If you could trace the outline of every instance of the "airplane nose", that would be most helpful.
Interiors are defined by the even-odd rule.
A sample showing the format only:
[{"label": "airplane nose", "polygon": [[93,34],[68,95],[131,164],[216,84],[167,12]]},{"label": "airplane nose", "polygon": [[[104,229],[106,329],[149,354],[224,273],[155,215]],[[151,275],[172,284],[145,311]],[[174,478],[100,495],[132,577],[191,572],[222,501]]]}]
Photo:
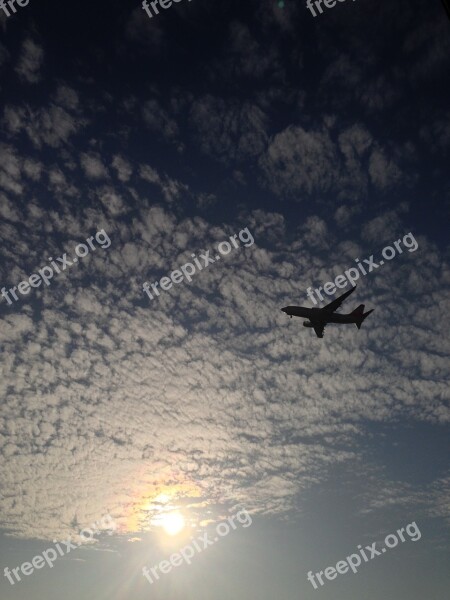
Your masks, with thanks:
[{"label": "airplane nose", "polygon": [[286,308],[281,308],[282,313],[283,312],[286,312]]}]

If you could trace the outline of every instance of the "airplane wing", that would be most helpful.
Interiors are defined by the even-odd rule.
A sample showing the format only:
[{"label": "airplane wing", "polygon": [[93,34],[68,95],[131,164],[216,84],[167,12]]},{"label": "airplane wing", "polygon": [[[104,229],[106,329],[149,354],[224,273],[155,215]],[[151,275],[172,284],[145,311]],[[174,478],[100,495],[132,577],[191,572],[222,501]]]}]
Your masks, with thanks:
[{"label": "airplane wing", "polygon": [[313,322],[313,327],[316,334],[318,338],[323,338],[324,328],[325,328],[325,324],[319,323],[314,324]]},{"label": "airplane wing", "polygon": [[327,312],[331,313],[336,311],[350,294],[356,289],[356,285],[354,287],[324,307],[321,308],[321,311]]}]

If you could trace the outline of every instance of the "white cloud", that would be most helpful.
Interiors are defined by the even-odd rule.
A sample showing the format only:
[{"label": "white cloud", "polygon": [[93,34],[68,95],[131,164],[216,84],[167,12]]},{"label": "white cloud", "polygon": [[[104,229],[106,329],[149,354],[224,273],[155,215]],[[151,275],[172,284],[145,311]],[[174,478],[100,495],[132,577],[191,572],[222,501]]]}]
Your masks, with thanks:
[{"label": "white cloud", "polygon": [[162,192],[164,199],[169,203],[180,197],[183,193],[188,192],[189,188],[187,185],[172,179],[168,175],[162,176],[150,165],[140,165],[139,175],[142,179],[158,186]]},{"label": "white cloud", "polygon": [[56,102],[65,108],[69,110],[76,111],[79,107],[79,95],[74,89],[67,85],[59,85],[57,89],[56,96]]},{"label": "white cloud", "polygon": [[44,59],[44,52],[42,47],[29,38],[23,42],[21,54],[20,58],[15,70],[22,82],[34,84],[39,82],[41,78],[40,70]]},{"label": "white cloud", "polygon": [[[321,256],[329,235],[329,225],[318,217],[311,217],[296,240],[286,239],[282,215],[258,211],[225,228],[199,218],[179,217],[167,207],[149,206],[138,198],[131,223],[121,217],[121,203],[80,210],[75,217],[70,211],[46,212],[47,233],[39,227],[44,213],[31,203],[27,217],[17,221],[18,209],[3,203],[4,216],[11,216],[9,230],[1,224],[0,236],[11,241],[2,251],[2,281],[16,283],[27,270],[24,259],[38,266],[46,256],[62,254],[61,242],[53,241],[54,233],[67,238],[67,250],[87,236],[92,227],[103,223],[113,242],[109,250],[96,249],[82,264],[58,276],[48,289],[34,290],[43,303],[37,320],[25,302],[12,306],[0,334],[5,357],[0,388],[6,399],[0,422],[0,452],[5,459],[1,476],[8,493],[0,498],[2,517],[15,536],[51,539],[73,533],[73,518],[86,525],[108,512],[114,516],[124,532],[141,531],[148,521],[150,501],[163,491],[177,498],[197,496],[209,506],[240,502],[255,512],[280,513],[294,507],[298,494],[324,479],[328,467],[357,460],[359,436],[370,421],[388,422],[404,416],[423,422],[448,423],[450,416],[445,405],[447,341],[439,334],[439,317],[449,274],[434,247],[421,240],[420,252],[400,257],[371,278],[371,287],[359,290],[359,300],[377,308],[376,316],[361,332],[348,328],[327,330],[326,345],[280,313],[280,307],[291,302],[302,302],[307,285],[334,268],[341,272],[355,248],[345,238],[328,248],[326,262]],[[197,274],[192,284],[179,284],[151,303],[142,292],[142,282],[155,281],[189,259],[192,252],[208,249],[238,230],[247,224],[255,238],[254,246],[239,250]],[[377,225],[368,223],[365,233],[376,236]],[[406,299],[413,288],[416,300],[413,307]]]},{"label": "white cloud", "polygon": [[81,153],[80,158],[80,163],[83,170],[86,176],[90,179],[103,179],[108,177],[108,172],[99,154],[92,152],[87,153]]},{"label": "white cloud", "polygon": [[69,138],[87,123],[84,119],[75,117],[71,115],[64,109],[51,103],[48,108],[44,108],[35,110],[28,106],[22,107],[14,107],[10,105],[6,106],[4,110],[4,124],[11,135],[18,135],[21,131],[25,131],[35,147],[40,148],[45,144],[56,148],[68,142]]},{"label": "white cloud", "polygon": [[115,155],[111,164],[116,171],[118,179],[123,182],[127,182],[130,178],[133,171],[131,164],[123,157],[120,155]]},{"label": "white cloud", "polygon": [[301,127],[291,125],[279,134],[275,135],[260,163],[264,173],[273,191],[280,195],[297,193],[303,191],[310,193],[317,191],[328,191],[336,181],[339,164],[339,159],[334,145],[327,131],[307,131]]},{"label": "white cloud", "polygon": [[379,188],[383,190],[393,186],[400,181],[402,177],[402,173],[399,167],[392,159],[390,160],[386,157],[385,153],[379,149],[374,149],[370,157],[369,170],[371,181]]}]

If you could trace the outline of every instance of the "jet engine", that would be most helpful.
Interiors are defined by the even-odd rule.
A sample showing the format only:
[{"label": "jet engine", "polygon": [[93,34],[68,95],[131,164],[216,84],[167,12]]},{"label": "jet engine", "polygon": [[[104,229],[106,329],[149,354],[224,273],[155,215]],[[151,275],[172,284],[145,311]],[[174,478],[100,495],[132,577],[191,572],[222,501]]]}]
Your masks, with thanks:
[{"label": "jet engine", "polygon": [[313,328],[313,324],[311,323],[311,322],[307,321],[303,322],[303,324],[304,327]]}]

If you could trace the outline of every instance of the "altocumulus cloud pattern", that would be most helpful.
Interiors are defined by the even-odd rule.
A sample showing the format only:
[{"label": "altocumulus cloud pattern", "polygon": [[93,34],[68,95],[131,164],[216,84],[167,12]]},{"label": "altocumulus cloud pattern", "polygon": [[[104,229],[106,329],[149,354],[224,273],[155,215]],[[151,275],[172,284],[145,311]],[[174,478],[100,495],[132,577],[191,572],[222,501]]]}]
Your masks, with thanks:
[{"label": "altocumulus cloud pattern", "polygon": [[[19,301],[0,300],[1,398],[0,421],[0,595],[3,600],[103,598],[144,600],[150,591],[157,600],[199,599],[352,598],[411,600],[445,596],[449,544],[448,393],[450,281],[448,241],[450,118],[447,79],[450,57],[450,23],[441,2],[344,2],[313,19],[304,2],[176,2],[150,20],[140,1],[82,3],[32,2],[0,16],[0,289],[10,290],[59,257],[73,258],[80,242],[89,250],[74,264],[53,274],[51,284],[19,288]],[[316,306],[306,295],[372,256],[379,262],[383,249],[412,231],[417,246],[358,280],[357,302],[376,309],[361,329],[338,327],[321,339],[279,310],[288,305]],[[376,542],[380,548],[388,535],[413,522],[421,529],[420,542],[402,543],[359,570],[314,589],[306,576]],[[207,534],[213,541],[217,526],[241,510],[250,516],[252,527],[239,527],[190,561],[166,570],[166,561]],[[142,284],[158,282],[209,251],[214,263],[150,300]],[[71,537],[78,550],[59,556],[52,568],[25,568],[9,580],[3,569],[23,565]],[[79,534],[107,514],[115,524],[112,536],[100,528],[90,540]],[[162,564],[150,589],[141,569]],[[318,308],[345,291],[337,290],[334,296],[315,297]],[[216,249],[226,240],[232,250],[216,258]]]}]

